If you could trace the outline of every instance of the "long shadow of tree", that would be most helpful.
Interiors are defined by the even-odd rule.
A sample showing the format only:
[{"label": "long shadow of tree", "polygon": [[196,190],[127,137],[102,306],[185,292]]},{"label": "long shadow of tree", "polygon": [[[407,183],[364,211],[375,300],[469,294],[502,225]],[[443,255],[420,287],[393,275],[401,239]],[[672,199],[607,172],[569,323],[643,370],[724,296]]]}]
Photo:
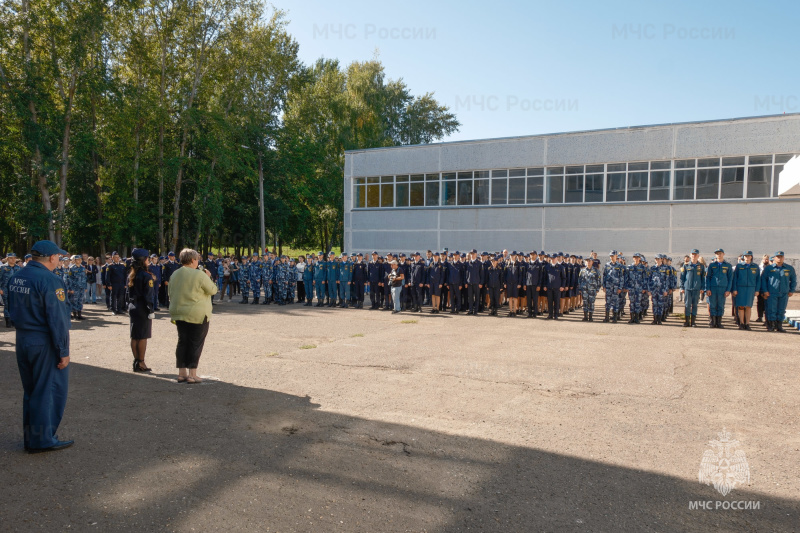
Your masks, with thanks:
[{"label": "long shadow of tree", "polygon": [[[200,385],[178,385],[160,376],[147,377],[72,363],[70,400],[60,436],[77,440],[74,448],[53,454],[27,455],[22,451],[20,434],[21,394],[13,349],[0,348],[0,458],[4,482],[0,488],[0,528],[7,530],[66,530],[212,531],[225,530],[292,531],[617,531],[795,531],[799,528],[800,506],[796,500],[779,499],[739,488],[723,499],[714,489],[693,481],[522,447],[326,412],[308,398],[211,381]],[[760,501],[758,510],[689,510],[689,503],[698,500]]]}]

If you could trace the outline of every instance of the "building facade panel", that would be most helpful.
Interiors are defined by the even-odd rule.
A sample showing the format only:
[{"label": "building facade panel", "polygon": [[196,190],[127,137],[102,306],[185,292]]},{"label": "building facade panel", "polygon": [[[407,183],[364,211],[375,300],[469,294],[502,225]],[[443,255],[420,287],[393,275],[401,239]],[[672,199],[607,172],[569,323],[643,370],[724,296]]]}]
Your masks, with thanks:
[{"label": "building facade panel", "polygon": [[547,165],[568,165],[602,163],[622,161],[641,161],[670,159],[672,155],[673,132],[671,128],[653,128],[616,131],[607,131],[573,135],[555,136],[548,140],[547,153]]},{"label": "building facade panel", "polygon": [[406,174],[432,172],[440,171],[439,158],[441,145],[431,145],[429,146],[401,147],[389,149],[375,149],[367,151],[358,151],[353,153],[352,176],[379,176],[385,174]]},{"label": "building facade panel", "polygon": [[544,165],[545,139],[540,137],[483,142],[443,144],[441,155],[441,171],[453,170],[484,169],[533,166]]},{"label": "building facade panel", "polygon": [[796,152],[800,147],[800,120],[782,120],[778,118],[755,121],[735,121],[678,127],[676,135],[675,158],[769,153]]},{"label": "building facade panel", "polygon": [[545,229],[616,228],[669,228],[669,204],[662,204],[650,205],[636,204],[634,205],[618,205],[611,209],[607,206],[551,207],[546,208],[545,223]]}]

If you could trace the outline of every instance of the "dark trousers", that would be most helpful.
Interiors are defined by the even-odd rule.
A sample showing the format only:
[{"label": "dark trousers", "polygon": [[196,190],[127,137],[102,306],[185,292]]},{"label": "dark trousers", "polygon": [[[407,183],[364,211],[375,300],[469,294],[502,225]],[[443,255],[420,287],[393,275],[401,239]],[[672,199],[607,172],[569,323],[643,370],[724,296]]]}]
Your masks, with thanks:
[{"label": "dark trousers", "polygon": [[69,374],[69,367],[60,370],[55,367],[59,358],[48,337],[40,332],[30,332],[17,329],[16,334],[16,351],[18,367],[23,387],[23,421],[24,445],[28,448],[47,448],[56,444],[56,431],[62,419],[67,398]]},{"label": "dark trousers", "polygon": [[111,293],[111,310],[115,312],[119,313],[123,312],[125,307],[124,302],[125,285],[121,286],[112,286]]},{"label": "dark trousers", "polygon": [[305,283],[302,281],[298,281],[297,284],[297,294],[298,302],[301,302],[305,301],[306,294],[305,289]]},{"label": "dark trousers", "polygon": [[492,287],[488,288],[488,293],[490,297],[490,307],[492,311],[496,311],[498,309],[500,300],[500,294],[501,290],[499,286],[497,287]]},{"label": "dark trousers", "polygon": [[548,318],[553,318],[557,317],[560,307],[561,294],[559,289],[547,289],[548,311]]},{"label": "dark trousers", "polygon": [[351,296],[358,302],[360,303],[364,301],[365,281],[358,281],[353,284]]},{"label": "dark trousers", "polygon": [[539,292],[535,290],[535,286],[527,285],[526,288],[526,301],[529,315],[535,313],[537,309],[537,303],[539,295]]},{"label": "dark trousers", "polygon": [[391,309],[392,307],[391,283],[386,283],[383,288],[384,290],[384,296],[385,308],[387,309]]},{"label": "dark trousers", "polygon": [[766,301],[761,294],[760,292],[757,298],[757,314],[759,319],[763,318],[765,311],[766,306],[765,303]]},{"label": "dark trousers", "polygon": [[447,284],[443,284],[441,288],[441,295],[439,307],[439,310],[445,310],[447,306],[449,299],[449,294],[450,292]]},{"label": "dark trousers", "polygon": [[468,304],[469,312],[478,312],[479,305],[480,301],[480,289],[479,284],[468,284]]},{"label": "dark trousers", "polygon": [[460,290],[458,285],[452,285],[452,284],[448,286],[448,290],[450,294],[450,306],[452,312],[456,312],[460,311],[461,305],[461,295]]},{"label": "dark trousers", "polygon": [[183,321],[176,321],[178,333],[178,342],[176,350],[176,367],[193,369],[197,368],[204,344],[209,328],[209,321],[205,318],[203,324],[194,324]]},{"label": "dark trousers", "polygon": [[370,291],[371,307],[375,308],[380,306],[382,293],[382,287],[378,286],[378,282],[370,282]]}]

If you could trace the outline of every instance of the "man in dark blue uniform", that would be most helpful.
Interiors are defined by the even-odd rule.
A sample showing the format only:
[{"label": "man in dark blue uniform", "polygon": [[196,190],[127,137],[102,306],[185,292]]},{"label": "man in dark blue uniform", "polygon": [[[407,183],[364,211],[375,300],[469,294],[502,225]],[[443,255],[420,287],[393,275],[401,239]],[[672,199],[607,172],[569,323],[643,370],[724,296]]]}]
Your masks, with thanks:
[{"label": "man in dark blue uniform", "polygon": [[178,269],[181,268],[181,264],[175,261],[175,253],[171,251],[168,254],[168,261],[163,266],[163,275],[164,297],[164,306],[168,308],[169,306],[169,300],[168,287],[171,275]]},{"label": "man in dark blue uniform", "polygon": [[107,267],[106,276],[107,288],[111,293],[111,310],[113,315],[125,312],[124,307],[124,296],[126,281],[126,269],[125,264],[121,263],[119,254],[116,251],[112,253],[112,264]]},{"label": "man in dark blue uniform", "polygon": [[[163,268],[158,261],[159,257],[155,254],[150,255],[150,263],[147,268],[148,272],[150,272],[154,279],[154,287],[160,287],[161,285]],[[154,289],[153,294],[154,295],[153,302],[153,312],[158,311],[159,309],[158,291]]]},{"label": "man in dark blue uniform", "polygon": [[368,265],[368,279],[370,287],[371,310],[378,309],[381,305],[383,294],[382,278],[383,272],[383,265],[378,261],[379,256],[376,250],[371,253],[372,259]]},{"label": "man in dark blue uniform", "polygon": [[33,257],[26,267],[11,278],[8,292],[11,317],[16,327],[16,350],[18,366],[23,387],[23,415],[24,445],[29,454],[57,450],[71,446],[73,441],[62,441],[57,438],[56,431],[62,419],[67,398],[68,384],[70,309],[66,301],[66,289],[63,281],[51,273],[59,263],[59,256],[67,253],[51,241],[39,241],[32,246]]},{"label": "man in dark blue uniform", "polygon": [[468,315],[477,315],[480,302],[481,289],[483,288],[483,276],[484,278],[483,264],[477,258],[477,250],[473,249],[470,253],[470,258],[464,267],[464,282],[468,288]]}]

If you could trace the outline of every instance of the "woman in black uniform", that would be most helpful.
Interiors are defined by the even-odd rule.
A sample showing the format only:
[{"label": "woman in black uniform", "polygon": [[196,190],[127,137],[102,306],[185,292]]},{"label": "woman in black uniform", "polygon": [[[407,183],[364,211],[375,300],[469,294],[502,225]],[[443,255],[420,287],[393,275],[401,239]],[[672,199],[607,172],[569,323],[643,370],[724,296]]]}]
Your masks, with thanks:
[{"label": "woman in black uniform", "polygon": [[137,248],[132,251],[133,261],[128,280],[129,303],[128,307],[130,320],[131,349],[134,357],[133,372],[148,372],[152,370],[145,365],[145,356],[147,341],[151,336],[152,319],[154,318],[153,302],[154,288],[154,277],[147,269],[146,262],[150,251]]}]

